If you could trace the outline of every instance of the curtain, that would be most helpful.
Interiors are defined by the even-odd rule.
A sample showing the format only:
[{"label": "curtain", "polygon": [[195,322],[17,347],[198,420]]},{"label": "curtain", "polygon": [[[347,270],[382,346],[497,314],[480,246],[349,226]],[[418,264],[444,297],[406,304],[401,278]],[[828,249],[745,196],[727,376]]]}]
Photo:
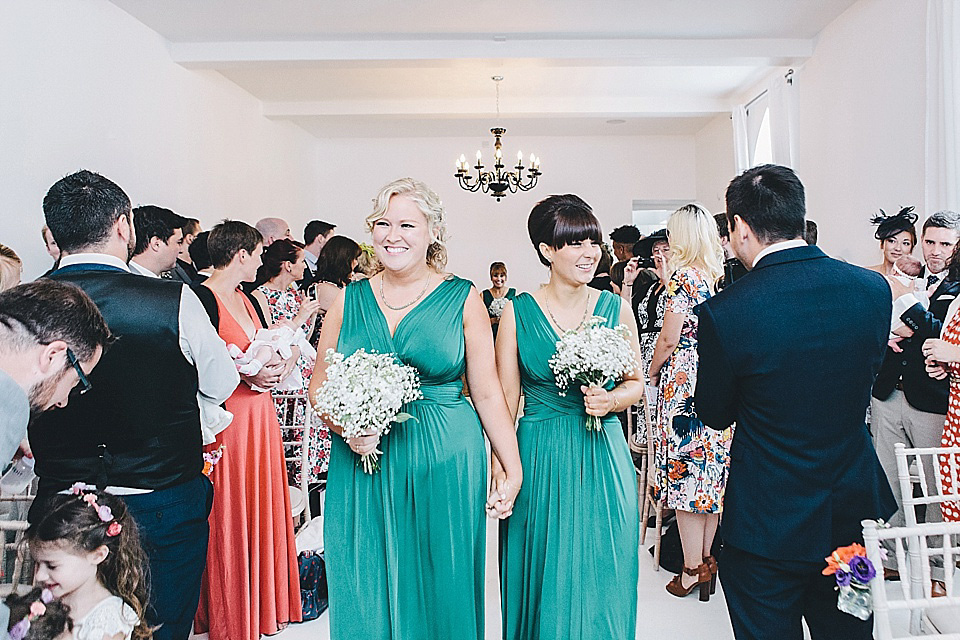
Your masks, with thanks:
[{"label": "curtain", "polygon": [[960,95],[960,42],[960,0],[928,0],[927,11],[927,98],[925,139],[926,155],[926,209],[931,212],[946,209],[960,211]]},{"label": "curtain", "polygon": [[767,89],[770,123],[771,142],[773,163],[793,168],[793,154],[792,133],[795,128],[793,124],[794,111],[793,104],[793,92],[792,79],[794,75],[786,76],[778,74],[771,82]]}]

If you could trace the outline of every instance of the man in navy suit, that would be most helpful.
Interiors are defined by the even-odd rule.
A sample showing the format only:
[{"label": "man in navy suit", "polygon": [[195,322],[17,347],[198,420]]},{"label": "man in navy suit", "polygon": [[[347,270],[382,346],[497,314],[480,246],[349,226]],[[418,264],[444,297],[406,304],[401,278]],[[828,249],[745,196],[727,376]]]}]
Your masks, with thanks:
[{"label": "man in navy suit", "polygon": [[883,355],[890,324],[892,300],[890,287],[881,275],[830,258],[804,241],[805,209],[803,185],[791,169],[770,164],[748,170],[731,182],[725,195],[732,249],[751,272],[698,307],[699,369],[695,400],[699,417],[709,428],[722,429],[736,423],[722,522],[725,545],[719,571],[737,639],[802,639],[801,618],[805,619],[814,639],[871,639],[872,623],[838,611],[834,577],[820,575],[827,557],[835,548],[862,541],[861,519],[890,517],[897,507],[864,423],[871,387]]}]

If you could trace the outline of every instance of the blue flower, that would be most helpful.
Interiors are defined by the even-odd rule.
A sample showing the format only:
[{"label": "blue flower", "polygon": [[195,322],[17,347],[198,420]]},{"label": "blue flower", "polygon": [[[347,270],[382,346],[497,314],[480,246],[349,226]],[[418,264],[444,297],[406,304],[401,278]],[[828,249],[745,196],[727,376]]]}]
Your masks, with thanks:
[{"label": "blue flower", "polygon": [[846,572],[839,568],[835,573],[835,577],[837,585],[841,587],[849,586],[851,582],[852,578],[852,574]]},{"label": "blue flower", "polygon": [[876,575],[876,571],[870,560],[860,555],[856,555],[848,562],[852,575],[853,579],[860,583],[865,584],[869,583]]}]

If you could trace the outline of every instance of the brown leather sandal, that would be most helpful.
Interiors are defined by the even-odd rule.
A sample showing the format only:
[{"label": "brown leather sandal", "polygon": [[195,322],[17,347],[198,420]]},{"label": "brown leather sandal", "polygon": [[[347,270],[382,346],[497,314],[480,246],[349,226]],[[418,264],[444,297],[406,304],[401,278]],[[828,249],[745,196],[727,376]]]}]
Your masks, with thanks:
[{"label": "brown leather sandal", "polygon": [[699,600],[705,602],[709,601],[711,574],[707,565],[702,563],[697,567],[693,569],[686,567],[683,568],[683,573],[692,576],[697,576],[697,581],[690,586],[685,588],[682,583],[682,573],[675,576],[666,586],[666,590],[671,594],[678,597],[685,597],[691,593],[699,586]]}]

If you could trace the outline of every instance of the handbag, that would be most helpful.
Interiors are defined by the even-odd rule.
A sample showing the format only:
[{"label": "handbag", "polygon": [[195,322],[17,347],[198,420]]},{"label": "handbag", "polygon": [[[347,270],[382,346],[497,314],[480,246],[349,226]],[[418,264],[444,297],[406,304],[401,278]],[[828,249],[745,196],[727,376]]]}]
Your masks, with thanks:
[{"label": "handbag", "polygon": [[298,564],[302,605],[302,621],[316,620],[328,607],[328,593],[324,557],[324,553],[315,553],[309,550],[301,552],[298,556]]}]

